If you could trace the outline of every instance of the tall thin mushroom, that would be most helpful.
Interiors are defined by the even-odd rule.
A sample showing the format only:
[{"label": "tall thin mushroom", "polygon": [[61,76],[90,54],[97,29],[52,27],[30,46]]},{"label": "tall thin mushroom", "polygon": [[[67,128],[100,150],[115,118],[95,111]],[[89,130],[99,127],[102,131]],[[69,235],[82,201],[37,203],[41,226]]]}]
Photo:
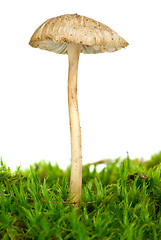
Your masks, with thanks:
[{"label": "tall thin mushroom", "polygon": [[81,132],[77,99],[77,77],[79,57],[80,53],[91,54],[107,52],[113,52],[125,47],[129,44],[115,32],[107,26],[99,22],[87,17],[76,14],[67,14],[53,18],[52,18],[44,22],[41,26],[37,28],[30,40],[29,44],[33,47],[42,49],[50,51],[61,54],[68,54],[69,63],[68,82],[68,96],[69,118],[70,123],[71,145],[71,166],[70,189],[70,196],[75,202],[79,202],[81,197],[82,175],[82,157],[81,136]]}]

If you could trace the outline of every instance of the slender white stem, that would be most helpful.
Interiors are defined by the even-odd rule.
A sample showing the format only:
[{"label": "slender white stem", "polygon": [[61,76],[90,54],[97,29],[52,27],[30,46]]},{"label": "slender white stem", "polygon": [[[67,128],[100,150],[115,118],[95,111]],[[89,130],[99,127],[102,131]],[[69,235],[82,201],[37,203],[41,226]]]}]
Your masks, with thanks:
[{"label": "slender white stem", "polygon": [[71,197],[73,201],[79,202],[81,196],[82,178],[82,157],[81,136],[81,132],[79,116],[77,97],[77,81],[78,65],[81,46],[77,44],[68,44],[67,50],[68,52],[69,63],[68,80],[68,96],[69,118],[70,124],[71,146],[71,166],[70,187],[70,199]]}]

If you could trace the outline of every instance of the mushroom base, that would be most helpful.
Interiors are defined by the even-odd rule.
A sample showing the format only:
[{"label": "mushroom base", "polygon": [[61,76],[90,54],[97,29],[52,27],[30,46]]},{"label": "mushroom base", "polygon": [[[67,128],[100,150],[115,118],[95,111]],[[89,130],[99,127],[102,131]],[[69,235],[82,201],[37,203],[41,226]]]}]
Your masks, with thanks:
[{"label": "mushroom base", "polygon": [[79,201],[81,196],[82,178],[82,157],[81,136],[81,132],[79,116],[77,97],[77,81],[78,65],[81,46],[76,44],[68,44],[67,48],[69,61],[68,82],[68,96],[69,118],[70,124],[71,146],[71,166],[70,187],[70,198],[72,198],[72,201],[77,202]]}]

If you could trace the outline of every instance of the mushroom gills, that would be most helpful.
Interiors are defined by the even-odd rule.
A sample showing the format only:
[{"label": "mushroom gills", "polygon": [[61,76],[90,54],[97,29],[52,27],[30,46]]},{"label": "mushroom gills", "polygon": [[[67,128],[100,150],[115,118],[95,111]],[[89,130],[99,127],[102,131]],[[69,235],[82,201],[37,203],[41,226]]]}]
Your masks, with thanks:
[{"label": "mushroom gills", "polygon": [[103,46],[95,45],[91,46],[87,45],[89,46],[85,45],[82,45],[82,47],[81,52],[87,54],[93,54],[107,52],[113,52],[118,50],[122,48],[121,47],[117,47],[117,48],[113,46]]},{"label": "mushroom gills", "polygon": [[38,46],[41,49],[46,50],[57,53],[62,54],[67,54],[67,43],[52,43],[54,42],[48,39],[45,40],[41,41],[35,41],[33,45],[33,46],[37,48]]},{"label": "mushroom gills", "polygon": [[[35,46],[33,47],[39,47],[41,49],[46,50],[57,53],[62,54],[67,54],[67,44],[69,44],[65,42],[63,43],[59,43],[55,42],[55,44],[52,40],[48,39],[45,39],[47,40],[39,41],[35,41],[33,45]],[[113,52],[118,50],[122,48],[121,46],[117,46],[117,48],[113,46],[106,46],[92,45],[94,46],[87,45],[83,45],[82,43],[81,48],[81,53],[88,54],[93,54],[107,52]]]}]

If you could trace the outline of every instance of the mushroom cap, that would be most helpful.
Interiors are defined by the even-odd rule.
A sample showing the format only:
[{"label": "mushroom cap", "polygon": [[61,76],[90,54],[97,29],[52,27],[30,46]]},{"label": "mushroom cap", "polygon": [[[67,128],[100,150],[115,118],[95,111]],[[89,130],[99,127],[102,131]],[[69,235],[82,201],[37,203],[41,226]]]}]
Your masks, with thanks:
[{"label": "mushroom cap", "polygon": [[81,44],[81,52],[87,54],[92,53],[113,52],[125,47],[129,44],[121,37],[117,33],[107,26],[99,22],[87,17],[76,14],[68,14],[64,15],[49,19],[39,26],[32,36],[29,43],[33,47],[38,48],[50,51],[61,54],[67,54],[67,43],[74,44]]}]

